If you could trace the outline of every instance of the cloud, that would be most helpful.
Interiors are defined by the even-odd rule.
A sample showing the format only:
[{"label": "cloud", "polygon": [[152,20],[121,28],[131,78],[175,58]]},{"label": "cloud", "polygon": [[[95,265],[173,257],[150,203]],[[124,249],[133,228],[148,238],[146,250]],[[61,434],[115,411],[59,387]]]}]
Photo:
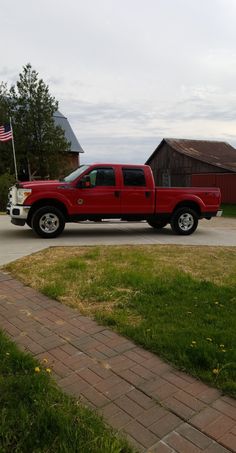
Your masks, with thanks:
[{"label": "cloud", "polygon": [[85,137],[83,141],[83,145],[85,148],[85,154],[80,156],[83,163],[101,162],[134,163],[144,163],[160,142],[162,138],[157,136],[145,138],[144,137],[138,138],[135,136],[126,136],[114,138],[110,137],[99,137]]},{"label": "cloud", "polygon": [[66,8],[63,0],[43,0],[37,3],[27,0],[23,0],[12,7],[11,2],[5,2],[1,9],[1,22],[0,37],[2,42],[7,42],[7,50],[4,54],[4,66],[0,71],[0,77],[10,84],[14,83],[23,65],[29,61],[49,86],[50,92],[60,101],[60,110],[69,120],[86,152],[83,157],[94,160],[120,158],[144,162],[163,137],[223,139],[227,137],[235,143],[236,133],[235,115],[236,99],[236,29],[235,24],[236,0],[180,0],[176,2],[172,0],[107,0],[67,1]]},{"label": "cloud", "polygon": [[168,104],[163,103],[158,106],[150,105],[146,102],[142,102],[131,105],[127,103],[87,102],[78,99],[63,101],[62,113],[69,112],[68,118],[85,152],[83,159],[89,162],[103,160],[124,162],[131,161],[138,163],[144,163],[164,137],[222,140],[228,141],[229,137],[232,144],[236,141],[234,118],[235,104],[235,97],[227,100],[222,92],[215,87],[206,87],[192,86],[187,89],[178,102],[174,101]]}]

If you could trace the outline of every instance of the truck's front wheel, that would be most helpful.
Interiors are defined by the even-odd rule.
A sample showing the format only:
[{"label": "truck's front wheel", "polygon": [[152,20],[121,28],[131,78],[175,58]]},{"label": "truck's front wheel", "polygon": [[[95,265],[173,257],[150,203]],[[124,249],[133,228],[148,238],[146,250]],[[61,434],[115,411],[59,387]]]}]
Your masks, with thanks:
[{"label": "truck's front wheel", "polygon": [[61,234],[64,229],[65,225],[65,220],[63,215],[61,211],[57,208],[53,206],[45,206],[38,209],[33,215],[31,223],[33,231],[39,236],[45,238],[54,238]]},{"label": "truck's front wheel", "polygon": [[176,210],[172,216],[171,221],[171,227],[173,232],[180,235],[189,235],[193,233],[196,229],[198,225],[198,216],[196,212],[192,209],[187,207],[183,207]]},{"label": "truck's front wheel", "polygon": [[31,227],[32,229],[31,220],[31,219],[26,219],[26,223],[30,229]]}]

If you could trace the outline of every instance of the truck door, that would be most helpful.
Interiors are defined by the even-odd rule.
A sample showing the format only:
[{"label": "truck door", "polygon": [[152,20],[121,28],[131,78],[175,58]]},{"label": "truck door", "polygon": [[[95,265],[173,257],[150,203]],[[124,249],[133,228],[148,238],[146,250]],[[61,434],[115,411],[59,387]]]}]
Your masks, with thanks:
[{"label": "truck door", "polygon": [[116,185],[116,178],[115,169],[112,167],[103,167],[98,166],[93,168],[90,172],[86,173],[86,176],[89,182],[89,188],[85,187],[76,189],[76,197],[75,201],[76,207],[76,213],[81,214],[115,214],[120,212],[120,195]]},{"label": "truck door", "polygon": [[122,170],[123,181],[121,193],[121,208],[122,214],[152,214],[154,209],[154,200],[155,194],[154,190],[147,187],[147,183],[145,173],[143,168],[133,168],[124,166]]}]

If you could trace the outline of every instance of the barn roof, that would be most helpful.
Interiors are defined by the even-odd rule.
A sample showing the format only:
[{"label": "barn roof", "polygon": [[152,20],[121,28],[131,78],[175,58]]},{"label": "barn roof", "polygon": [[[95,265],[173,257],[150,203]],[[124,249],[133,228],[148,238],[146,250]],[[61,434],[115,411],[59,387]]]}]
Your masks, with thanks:
[{"label": "barn roof", "polygon": [[84,151],[81,146],[71,127],[67,118],[58,111],[56,111],[53,116],[54,117],[54,121],[56,125],[61,127],[64,131],[66,140],[71,143],[69,151],[71,152],[80,153],[84,153]]},{"label": "barn roof", "polygon": [[154,156],[160,149],[164,143],[166,143],[179,153],[184,154],[190,157],[217,167],[231,171],[236,173],[236,149],[227,143],[220,141],[196,140],[182,139],[168,138],[164,138],[153,153],[149,158],[146,163],[147,165],[152,160]]}]

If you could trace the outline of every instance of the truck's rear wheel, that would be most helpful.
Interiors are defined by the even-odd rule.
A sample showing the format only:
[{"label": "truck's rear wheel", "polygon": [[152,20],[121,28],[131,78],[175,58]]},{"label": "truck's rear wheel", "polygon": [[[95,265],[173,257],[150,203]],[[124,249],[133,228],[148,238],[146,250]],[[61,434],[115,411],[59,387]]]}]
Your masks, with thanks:
[{"label": "truck's rear wheel", "polygon": [[159,220],[148,220],[147,223],[152,227],[156,229],[161,229],[165,227],[168,223],[167,221],[161,220],[157,219]]},{"label": "truck's rear wheel", "polygon": [[38,209],[34,214],[32,218],[31,225],[34,232],[39,236],[45,238],[54,238],[61,234],[64,229],[65,225],[65,220],[63,215],[61,211],[57,208],[53,206],[45,206]]},{"label": "truck's rear wheel", "polygon": [[196,212],[192,209],[187,207],[183,207],[178,209],[177,209],[172,216],[171,221],[171,227],[173,232],[180,235],[189,235],[193,233],[196,229],[198,225],[198,216]]}]

